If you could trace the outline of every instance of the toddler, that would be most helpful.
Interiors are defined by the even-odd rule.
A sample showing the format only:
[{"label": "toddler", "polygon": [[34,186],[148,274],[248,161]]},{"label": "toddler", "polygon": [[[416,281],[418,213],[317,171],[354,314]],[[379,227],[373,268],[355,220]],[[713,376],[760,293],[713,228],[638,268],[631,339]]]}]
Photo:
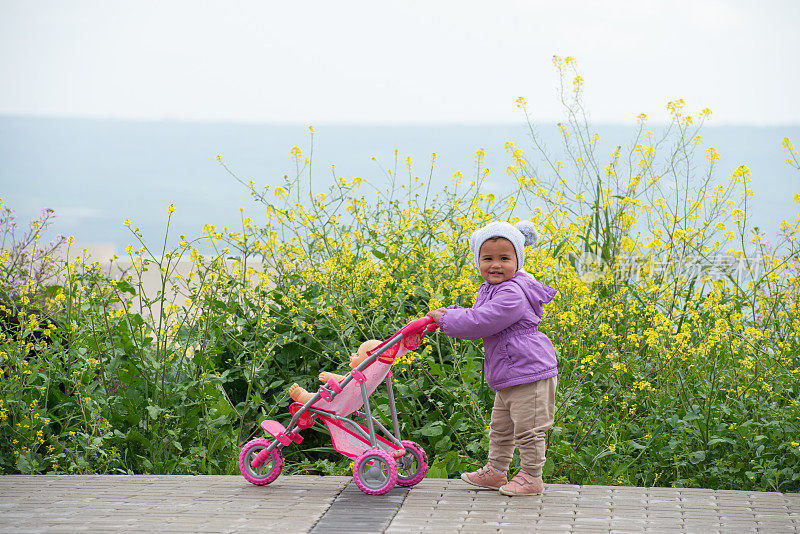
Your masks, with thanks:
[{"label": "toddler", "polygon": [[[463,339],[483,339],[485,355],[484,370],[488,384],[496,393],[491,416],[488,464],[476,471],[461,474],[463,480],[476,486],[497,489],[504,495],[535,495],[543,492],[542,469],[545,462],[545,433],[553,425],[557,371],[555,351],[549,338],[538,330],[544,304],[553,300],[556,290],[542,283],[521,269],[525,259],[525,246],[536,242],[537,234],[532,224],[526,220],[514,226],[506,222],[495,221],[477,230],[471,236],[469,245],[481,275],[486,282],[481,285],[472,309],[453,305],[428,312],[446,335]],[[515,446],[520,449],[521,469],[509,483],[506,475]]]}]

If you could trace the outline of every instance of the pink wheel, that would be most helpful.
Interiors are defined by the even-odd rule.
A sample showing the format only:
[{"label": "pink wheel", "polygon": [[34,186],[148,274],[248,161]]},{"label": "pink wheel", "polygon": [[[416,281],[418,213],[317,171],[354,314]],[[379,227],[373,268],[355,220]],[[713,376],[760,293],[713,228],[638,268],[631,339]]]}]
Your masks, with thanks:
[{"label": "pink wheel", "polygon": [[407,453],[397,461],[398,472],[397,483],[398,486],[409,487],[416,485],[424,478],[428,468],[428,463],[425,451],[419,445],[412,441],[405,440],[401,442]]},{"label": "pink wheel", "polygon": [[271,444],[270,440],[260,438],[249,441],[241,450],[239,458],[239,463],[240,471],[246,480],[256,485],[265,485],[274,481],[280,474],[282,467],[282,458],[280,452],[277,448],[273,449],[261,466],[255,468],[250,464],[260,452],[265,449]]},{"label": "pink wheel", "polygon": [[353,474],[356,484],[365,494],[372,495],[381,495],[386,493],[392,489],[397,481],[398,475],[397,465],[394,459],[390,456],[388,452],[378,449],[372,449],[366,451],[357,457],[353,466]]}]

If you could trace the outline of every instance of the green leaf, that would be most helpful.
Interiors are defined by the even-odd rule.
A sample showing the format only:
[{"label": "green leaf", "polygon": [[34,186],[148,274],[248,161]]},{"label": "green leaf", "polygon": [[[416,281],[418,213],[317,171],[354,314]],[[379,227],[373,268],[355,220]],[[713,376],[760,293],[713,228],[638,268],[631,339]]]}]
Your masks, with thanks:
[{"label": "green leaf", "polygon": [[735,441],[729,438],[720,437],[716,437],[709,440],[708,445],[710,446],[718,443],[722,443],[735,444]]},{"label": "green leaf", "polygon": [[697,464],[705,460],[706,456],[706,452],[704,451],[696,451],[689,456],[689,461],[693,464]]},{"label": "green leaf", "polygon": [[128,282],[124,280],[117,281],[116,287],[123,292],[128,293],[135,296],[136,292],[135,288]]},{"label": "green leaf", "polygon": [[554,470],[555,463],[551,457],[548,457],[545,462],[544,466],[543,467],[543,473],[545,477],[550,477],[552,474]]},{"label": "green leaf", "polygon": [[443,433],[443,429],[444,423],[440,421],[436,421],[434,422],[430,422],[417,431],[422,435],[428,437],[433,437],[441,435]]},{"label": "green leaf", "polygon": [[605,449],[605,450],[596,455],[593,459],[593,463],[600,459],[610,455],[614,453],[609,449]]},{"label": "green leaf", "polygon": [[439,465],[439,462],[438,462],[431,466],[430,466],[425,476],[427,478],[448,478],[448,474],[446,466]]}]

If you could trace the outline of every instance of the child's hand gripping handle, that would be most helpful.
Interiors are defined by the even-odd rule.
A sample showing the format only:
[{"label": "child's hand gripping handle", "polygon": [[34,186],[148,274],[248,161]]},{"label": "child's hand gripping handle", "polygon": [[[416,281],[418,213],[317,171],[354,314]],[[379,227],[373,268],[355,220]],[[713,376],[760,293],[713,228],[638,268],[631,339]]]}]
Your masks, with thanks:
[{"label": "child's hand gripping handle", "polygon": [[420,333],[424,330],[425,331],[432,332],[438,328],[438,324],[436,324],[432,318],[428,316],[423,317],[412,321],[402,328],[399,333],[405,338],[411,335]]}]

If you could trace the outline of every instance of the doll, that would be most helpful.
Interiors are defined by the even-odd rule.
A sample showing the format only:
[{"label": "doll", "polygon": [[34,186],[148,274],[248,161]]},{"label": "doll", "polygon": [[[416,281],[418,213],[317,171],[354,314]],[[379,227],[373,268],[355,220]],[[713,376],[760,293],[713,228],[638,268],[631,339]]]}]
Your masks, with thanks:
[{"label": "doll", "polygon": [[[383,342],[376,340],[368,340],[361,344],[356,353],[351,354],[350,359],[350,368],[354,369],[368,357],[369,353]],[[300,386],[296,382],[288,389],[291,399],[303,405],[312,398],[315,392],[310,392]],[[343,381],[345,376],[325,371],[319,373],[319,380],[325,383],[332,378],[339,382]]]}]

